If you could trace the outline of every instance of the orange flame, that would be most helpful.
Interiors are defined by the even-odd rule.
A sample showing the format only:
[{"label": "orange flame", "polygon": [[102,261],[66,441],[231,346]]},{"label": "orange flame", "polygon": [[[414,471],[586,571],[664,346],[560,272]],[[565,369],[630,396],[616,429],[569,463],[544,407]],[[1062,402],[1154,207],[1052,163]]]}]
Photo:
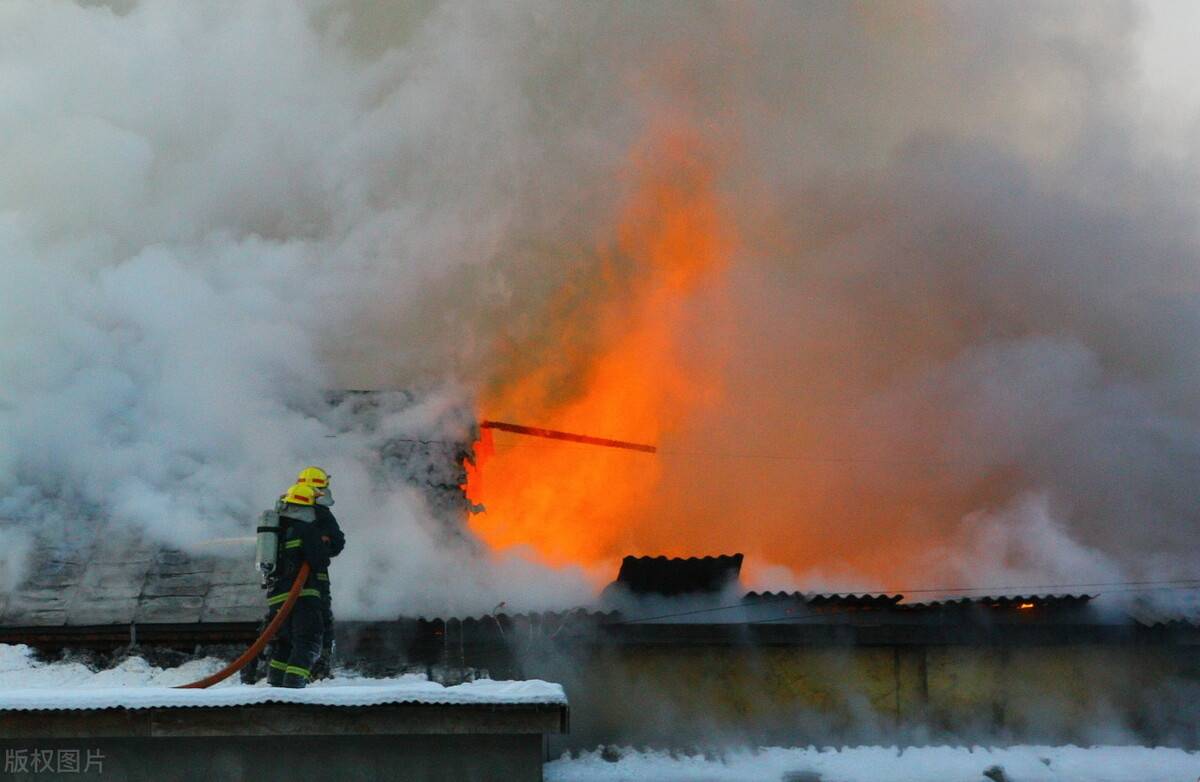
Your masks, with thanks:
[{"label": "orange flame", "polygon": [[[676,125],[656,127],[629,160],[631,190],[607,248],[600,248],[606,289],[600,302],[589,301],[587,339],[579,339],[579,312],[570,308],[540,338],[551,342],[540,365],[522,367],[516,377],[503,377],[479,403],[489,417],[608,438],[656,443],[676,429],[689,412],[717,397],[715,382],[686,369],[678,340],[686,329],[686,308],[689,298],[726,267],[731,234],[721,215],[714,187],[715,165],[696,135]],[[471,527],[493,548],[527,545],[552,564],[599,564],[639,550],[645,540],[633,519],[654,493],[662,470],[654,455],[566,443],[539,441],[503,433],[493,445],[490,430],[484,430],[465,487],[469,499],[487,510],[472,516]],[[648,553],[689,554],[679,549]],[[564,301],[579,292],[563,291]]]},{"label": "orange flame", "polygon": [[466,482],[460,487],[464,492],[473,506],[481,506],[483,495],[483,478],[482,469],[483,465],[494,453],[494,440],[492,430],[488,429],[482,429],[473,447],[474,460],[467,458],[463,465],[466,475]]}]

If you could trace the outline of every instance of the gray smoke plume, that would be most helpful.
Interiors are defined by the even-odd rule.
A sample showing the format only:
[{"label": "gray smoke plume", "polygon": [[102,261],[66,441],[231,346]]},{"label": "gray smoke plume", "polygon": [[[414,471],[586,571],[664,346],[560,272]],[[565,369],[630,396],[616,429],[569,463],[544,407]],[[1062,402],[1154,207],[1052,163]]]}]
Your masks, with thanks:
[{"label": "gray smoke plume", "polygon": [[[0,518],[41,526],[101,515],[173,544],[240,533],[304,463],[328,465],[353,545],[341,564],[356,614],[489,608],[501,600],[537,607],[584,599],[585,578],[443,541],[418,495],[374,480],[370,444],[319,413],[330,388],[411,388],[430,401],[404,421],[429,436],[479,393],[541,363],[564,360],[559,397],[578,393],[579,367],[601,348],[593,325],[613,309],[640,267],[604,251],[630,183],[622,176],[634,145],[665,115],[685,123],[710,153],[723,212],[738,239],[728,265],[688,302],[679,361],[720,379],[722,398],[664,436],[664,478],[652,506],[635,510],[628,553],[654,553],[683,527],[696,553],[742,549],[750,561],[867,585],[955,576],[1054,579],[1192,575],[1200,452],[1194,162],[1180,125],[1165,130],[1138,73],[1142,6],[1120,2],[1001,4],[590,3],[414,4],[287,0],[248,4],[173,2],[97,4],[11,0],[0,14]],[[572,291],[571,359],[560,358],[562,291]]]}]

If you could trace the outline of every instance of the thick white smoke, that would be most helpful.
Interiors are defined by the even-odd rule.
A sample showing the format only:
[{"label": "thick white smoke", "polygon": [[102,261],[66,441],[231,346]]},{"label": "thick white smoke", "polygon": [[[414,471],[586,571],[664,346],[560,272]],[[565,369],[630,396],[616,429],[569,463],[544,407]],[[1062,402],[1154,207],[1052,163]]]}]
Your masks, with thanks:
[{"label": "thick white smoke", "polygon": [[490,155],[465,90],[502,103],[504,86],[472,83],[482,72],[470,62],[430,61],[416,44],[371,58],[353,50],[339,6],[288,2],[246,4],[148,3],[125,8],[17,1],[0,6],[0,444],[0,517],[40,526],[54,538],[97,518],[142,529],[153,539],[185,547],[208,539],[247,534],[254,518],[306,463],[321,463],[336,475],[340,512],[352,542],[339,566],[339,600],[348,615],[394,615],[399,611],[488,610],[499,601],[533,607],[585,597],[579,576],[546,571],[516,557],[496,562],[468,546],[447,545],[418,492],[372,479],[373,441],[321,418],[326,390],[362,385],[372,363],[393,362],[412,371],[364,381],[406,384],[436,400],[389,423],[390,433],[465,438],[465,427],[439,432],[440,407],[470,405],[444,356],[432,369],[416,359],[442,326],[436,317],[363,353],[348,331],[366,300],[404,313],[421,307],[425,277],[471,255],[457,244],[494,233],[483,210],[472,206],[471,155]]},{"label": "thick white smoke", "polygon": [[596,249],[610,240],[630,147],[663,112],[683,116],[723,162],[716,176],[740,243],[726,280],[734,330],[692,334],[690,362],[720,368],[726,398],[672,437],[678,452],[783,454],[811,460],[672,462],[640,529],[685,528],[698,553],[739,549],[762,562],[806,563],[839,579],[928,577],[931,544],[957,545],[935,563],[943,574],[971,573],[1014,532],[1054,544],[1065,558],[1046,561],[1046,548],[1012,549],[999,577],[1062,578],[1088,553],[1086,573],[1183,573],[1194,554],[1200,440],[1192,158],[1174,144],[1169,161],[1156,154],[1160,129],[1139,113],[1149,95],[1136,79],[1139,6],[1124,3],[1032,4],[1020,12],[990,3],[888,5],[503,3],[402,5],[310,0],[88,4],[8,0],[0,15],[0,519],[69,529],[85,518],[108,518],[174,544],[238,534],[303,463],[328,465],[353,545],[340,565],[342,608],[367,615],[577,602],[586,595],[583,578],[446,544],[417,494],[374,481],[370,437],[346,431],[320,413],[328,388],[416,388],[431,401],[392,425],[431,433],[480,388],[543,346],[547,305],[565,286],[574,289],[585,336],[590,290],[610,269]]}]

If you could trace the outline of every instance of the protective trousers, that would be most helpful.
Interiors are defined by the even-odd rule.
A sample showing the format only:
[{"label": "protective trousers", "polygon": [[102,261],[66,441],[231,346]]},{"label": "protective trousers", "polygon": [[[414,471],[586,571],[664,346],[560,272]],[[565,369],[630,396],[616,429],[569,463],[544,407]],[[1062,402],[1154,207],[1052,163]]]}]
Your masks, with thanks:
[{"label": "protective trousers", "polygon": [[321,654],[324,631],[324,622],[322,600],[318,595],[301,597],[284,623],[269,651],[268,683],[273,686],[302,688],[306,686],[312,675],[312,667]]},{"label": "protective trousers", "polygon": [[[262,662],[265,656],[272,650],[268,647],[241,669],[239,676],[243,684],[253,685],[260,679],[260,670]],[[261,635],[274,614],[274,609],[270,609],[266,617],[259,624],[257,629],[256,636]]]},{"label": "protective trousers", "polygon": [[313,680],[328,678],[332,675],[334,648],[334,621],[330,587],[327,574],[320,574],[317,576],[321,592],[321,597],[323,621],[323,639],[321,655],[313,668]]}]

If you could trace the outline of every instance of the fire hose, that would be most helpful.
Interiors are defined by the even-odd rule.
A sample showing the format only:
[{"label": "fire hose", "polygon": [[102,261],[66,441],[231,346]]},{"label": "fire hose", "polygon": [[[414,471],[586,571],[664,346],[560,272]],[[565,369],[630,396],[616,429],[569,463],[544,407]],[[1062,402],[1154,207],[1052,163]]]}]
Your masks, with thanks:
[{"label": "fire hose", "polygon": [[191,683],[177,686],[176,688],[193,689],[207,688],[227,678],[242,668],[259,655],[267,644],[271,641],[291,612],[310,573],[310,565],[306,562],[301,565],[300,570],[290,589],[286,600],[255,642],[239,657],[223,669],[207,677]]},{"label": "fire hose", "polygon": [[[209,687],[225,679],[241,669],[260,654],[263,649],[272,639],[292,611],[310,571],[310,565],[304,562],[289,592],[286,600],[256,641],[239,657],[220,671],[195,682],[177,687],[187,689],[200,689]],[[651,445],[611,439],[496,421],[485,420],[480,423],[480,429],[493,429],[510,433],[597,446],[632,450],[656,454],[657,448]]]}]

